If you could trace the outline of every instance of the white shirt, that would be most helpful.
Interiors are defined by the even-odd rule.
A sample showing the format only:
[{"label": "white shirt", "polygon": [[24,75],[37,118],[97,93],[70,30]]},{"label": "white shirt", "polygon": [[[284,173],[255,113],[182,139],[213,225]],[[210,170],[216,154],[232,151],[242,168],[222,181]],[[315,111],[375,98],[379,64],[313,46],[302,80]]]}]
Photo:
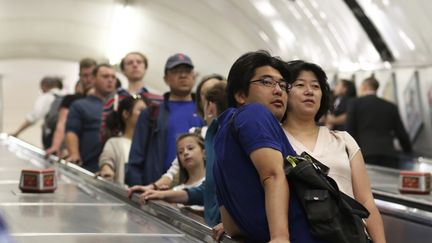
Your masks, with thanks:
[{"label": "white shirt", "polygon": [[51,106],[51,105],[55,98],[55,95],[63,95],[63,93],[60,89],[56,88],[53,88],[47,92],[42,94],[38,96],[34,104],[33,108],[31,112],[27,114],[26,119],[26,120],[32,124],[34,123],[45,116],[48,112]]},{"label": "white shirt", "polygon": [[331,178],[335,180],[340,190],[349,196],[354,197],[352,185],[351,166],[350,164],[353,157],[360,149],[358,145],[355,141],[347,132],[341,131],[332,131],[325,127],[321,126],[320,128],[315,146],[312,151],[291,135],[288,131],[284,130],[290,143],[297,154],[300,154],[305,151],[322,163],[330,168],[329,175]]}]

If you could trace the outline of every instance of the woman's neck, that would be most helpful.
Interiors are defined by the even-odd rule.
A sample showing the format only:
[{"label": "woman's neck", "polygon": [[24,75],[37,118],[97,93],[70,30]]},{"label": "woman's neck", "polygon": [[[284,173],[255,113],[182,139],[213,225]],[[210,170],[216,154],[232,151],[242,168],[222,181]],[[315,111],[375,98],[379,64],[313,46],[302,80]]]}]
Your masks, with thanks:
[{"label": "woman's neck", "polygon": [[192,185],[198,182],[204,178],[205,176],[205,171],[204,166],[198,166],[194,168],[192,168],[188,171],[189,177],[189,179],[183,184],[187,185]]},{"label": "woman's neck", "polygon": [[127,124],[124,132],[122,136],[129,139],[133,139],[132,138],[134,131],[134,127],[131,127],[133,126]]},{"label": "woman's neck", "polygon": [[319,126],[318,126],[313,118],[303,118],[297,117],[290,115],[289,114],[287,119],[283,124],[283,128],[295,137],[304,135],[308,136],[310,135],[317,134],[319,130]]}]

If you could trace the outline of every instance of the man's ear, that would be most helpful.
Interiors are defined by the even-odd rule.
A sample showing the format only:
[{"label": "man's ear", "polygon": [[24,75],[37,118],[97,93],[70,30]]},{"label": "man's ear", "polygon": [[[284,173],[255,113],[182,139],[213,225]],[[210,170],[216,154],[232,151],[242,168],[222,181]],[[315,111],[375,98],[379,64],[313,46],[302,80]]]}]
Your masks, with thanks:
[{"label": "man's ear", "polygon": [[243,105],[247,102],[246,101],[247,96],[243,93],[245,92],[239,92],[235,93],[235,99],[237,103],[237,104],[242,105]]}]

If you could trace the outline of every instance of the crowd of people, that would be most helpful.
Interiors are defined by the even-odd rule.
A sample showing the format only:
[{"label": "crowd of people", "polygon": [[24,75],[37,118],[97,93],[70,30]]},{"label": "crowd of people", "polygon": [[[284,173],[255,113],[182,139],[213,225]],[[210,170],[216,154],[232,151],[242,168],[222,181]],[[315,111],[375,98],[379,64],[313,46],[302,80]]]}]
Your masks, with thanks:
[{"label": "crowd of people", "polygon": [[361,88],[361,98],[356,98],[356,87],[353,81],[341,80],[332,92],[327,81],[326,73],[316,64],[303,61],[284,61],[264,51],[247,52],[236,60],[229,71],[226,81],[222,75],[214,74],[203,77],[194,93],[195,79],[194,64],[189,56],[180,52],[167,58],[163,78],[169,89],[163,96],[148,92],[144,80],[149,60],[140,52],[130,52],[120,61],[120,69],[128,80],[128,88],[119,87],[114,67],[87,58],[80,61],[79,76],[74,95],[61,95],[61,80],[53,77],[44,78],[41,83],[42,94],[23,124],[13,135],[17,136],[38,119],[45,117],[45,124],[53,110],[57,112],[56,125],[44,133],[44,144],[47,154],[56,154],[110,181],[127,186],[129,195],[139,193],[140,202],[145,203],[150,200],[165,200],[203,215],[205,223],[213,228],[217,239],[225,232],[248,242],[324,242],[311,234],[305,213],[291,189],[283,168],[285,156],[306,152],[330,168],[329,176],[335,180],[339,189],[362,204],[371,214],[365,221],[365,229],[373,242],[385,242],[383,223],[373,199],[365,163],[396,163],[397,157],[393,145],[393,134],[398,138],[405,152],[413,152],[396,107],[376,96],[378,82],[373,76],[363,81]]}]

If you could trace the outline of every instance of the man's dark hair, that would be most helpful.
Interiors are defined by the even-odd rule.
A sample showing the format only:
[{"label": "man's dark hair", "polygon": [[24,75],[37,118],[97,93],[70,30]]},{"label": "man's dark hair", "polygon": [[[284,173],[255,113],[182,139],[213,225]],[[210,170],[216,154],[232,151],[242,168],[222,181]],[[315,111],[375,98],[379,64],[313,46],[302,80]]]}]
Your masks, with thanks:
[{"label": "man's dark hair", "polygon": [[54,76],[45,76],[40,82],[40,86],[43,87],[47,88],[48,90],[54,88],[62,89],[63,87],[63,82],[62,78]]},{"label": "man's dark hair", "polygon": [[295,60],[293,61],[287,62],[287,66],[292,78],[291,83],[295,82],[295,81],[299,76],[302,71],[308,71],[313,72],[318,80],[322,93],[322,99],[321,97],[320,107],[315,117],[315,121],[318,122],[321,117],[328,112],[331,106],[331,92],[330,87],[327,81],[327,76],[323,69],[319,66],[313,63],[306,62],[301,60]]},{"label": "man's dark hair", "polygon": [[290,80],[290,76],[285,66],[285,64],[280,58],[272,56],[268,52],[263,50],[253,52],[249,52],[244,54],[234,62],[229,72],[227,80],[227,85],[228,107],[237,107],[237,102],[235,98],[235,94],[241,92],[248,96],[250,82],[254,75],[257,68],[265,66],[270,66],[279,71],[282,76],[285,80]]},{"label": "man's dark hair", "polygon": [[228,108],[227,99],[226,89],[227,85],[226,82],[219,82],[211,87],[207,92],[205,96],[205,98],[207,101],[215,103],[217,108],[217,114],[218,116],[224,111]]},{"label": "man's dark hair", "polygon": [[148,60],[145,55],[139,52],[130,52],[126,54],[125,57],[122,58],[119,66],[120,66],[121,71],[124,71],[125,60],[127,56],[128,56],[132,54],[133,54],[137,55],[141,57],[145,66],[145,70],[146,69],[148,68]]},{"label": "man's dark hair", "polygon": [[100,68],[103,67],[112,68],[110,69],[114,68],[109,64],[103,63],[102,64],[98,64],[93,70],[92,74],[95,78],[96,77]]},{"label": "man's dark hair", "polygon": [[370,77],[366,79],[362,82],[368,85],[372,90],[377,91],[379,87],[379,82],[374,77]]},{"label": "man's dark hair", "polygon": [[350,80],[346,79],[341,79],[340,81],[342,84],[346,89],[346,94],[344,94],[348,97],[353,98],[357,96],[356,87],[354,82]]}]

